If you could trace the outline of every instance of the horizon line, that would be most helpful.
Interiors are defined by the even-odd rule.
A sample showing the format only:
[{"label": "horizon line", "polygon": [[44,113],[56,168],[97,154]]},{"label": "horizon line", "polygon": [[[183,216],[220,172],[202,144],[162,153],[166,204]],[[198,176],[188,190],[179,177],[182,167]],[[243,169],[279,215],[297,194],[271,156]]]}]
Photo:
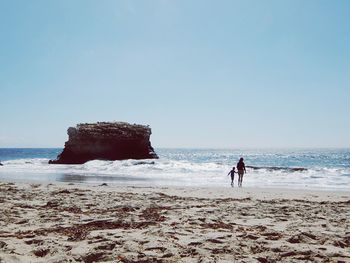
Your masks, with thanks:
[{"label": "horizon line", "polygon": [[[338,147],[340,146],[322,146],[318,147],[312,146],[270,146],[256,147],[248,146],[226,147],[216,147],[198,146],[194,147],[180,146],[176,147],[160,146],[152,146],[153,148],[158,149],[188,149],[209,150],[211,149],[216,150],[233,150],[240,149],[244,150],[255,149],[350,149],[350,146]],[[0,149],[64,149],[64,147],[4,147],[0,146]]]}]

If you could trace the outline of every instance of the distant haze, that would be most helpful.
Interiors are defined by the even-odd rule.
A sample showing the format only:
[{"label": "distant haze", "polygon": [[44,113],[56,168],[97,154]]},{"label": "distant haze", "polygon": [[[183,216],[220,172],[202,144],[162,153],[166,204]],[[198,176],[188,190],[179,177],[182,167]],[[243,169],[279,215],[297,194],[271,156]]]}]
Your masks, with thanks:
[{"label": "distant haze", "polygon": [[211,147],[216,148],[259,147],[350,147],[350,1],[300,0],[278,0],[206,1],[202,0],[106,1],[71,0],[49,1],[44,0],[30,1],[0,1],[0,147],[62,147],[67,139],[67,128],[81,122],[120,121],[150,125],[152,129],[151,142],[156,147]]}]

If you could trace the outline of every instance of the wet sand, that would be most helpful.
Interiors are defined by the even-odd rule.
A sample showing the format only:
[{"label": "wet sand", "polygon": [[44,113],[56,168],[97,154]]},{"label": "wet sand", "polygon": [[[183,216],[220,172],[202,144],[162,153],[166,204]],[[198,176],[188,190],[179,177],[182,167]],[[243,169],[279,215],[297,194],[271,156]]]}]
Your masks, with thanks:
[{"label": "wet sand", "polygon": [[0,187],[0,262],[306,262],[350,262],[350,192],[302,191],[278,189],[228,188],[195,188],[91,186],[64,183],[40,184],[1,182]]}]

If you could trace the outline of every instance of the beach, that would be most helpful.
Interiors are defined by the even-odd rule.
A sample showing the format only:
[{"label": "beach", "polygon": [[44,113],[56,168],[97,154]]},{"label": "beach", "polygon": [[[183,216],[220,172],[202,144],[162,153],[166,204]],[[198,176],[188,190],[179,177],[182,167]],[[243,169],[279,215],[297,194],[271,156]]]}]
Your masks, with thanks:
[{"label": "beach", "polygon": [[1,116],[0,135],[0,263],[244,263],[350,263],[350,32],[350,0],[328,1],[273,0],[175,1],[165,0],[143,1],[122,0],[110,1],[13,1],[0,1],[1,40],[0,57]]},{"label": "beach", "polygon": [[120,186],[105,184],[90,185],[67,183],[30,183],[2,181],[0,187],[0,262],[307,262],[350,262],[350,191],[313,191],[259,188],[201,187],[178,187]]}]

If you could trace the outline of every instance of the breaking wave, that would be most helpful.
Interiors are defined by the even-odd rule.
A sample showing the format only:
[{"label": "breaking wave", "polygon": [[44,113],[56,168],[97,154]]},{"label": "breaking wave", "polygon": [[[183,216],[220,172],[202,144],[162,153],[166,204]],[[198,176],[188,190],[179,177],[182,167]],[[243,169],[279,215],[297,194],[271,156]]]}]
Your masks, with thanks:
[{"label": "breaking wave", "polygon": [[[169,159],[163,158],[155,160],[135,160],[109,161],[95,160],[79,165],[48,165],[48,158],[30,158],[26,159],[9,160],[1,162],[5,165],[0,168],[0,178],[29,179],[51,181],[77,181],[93,183],[102,182],[132,184],[190,186],[229,186],[229,179],[227,175],[231,167],[227,162],[209,161],[190,161],[178,159]],[[294,188],[347,190],[350,184],[350,168],[346,166],[342,167],[328,168],[315,166],[306,168],[302,167],[258,166],[247,166],[247,173],[244,178],[244,186],[261,187],[283,187]]]}]

